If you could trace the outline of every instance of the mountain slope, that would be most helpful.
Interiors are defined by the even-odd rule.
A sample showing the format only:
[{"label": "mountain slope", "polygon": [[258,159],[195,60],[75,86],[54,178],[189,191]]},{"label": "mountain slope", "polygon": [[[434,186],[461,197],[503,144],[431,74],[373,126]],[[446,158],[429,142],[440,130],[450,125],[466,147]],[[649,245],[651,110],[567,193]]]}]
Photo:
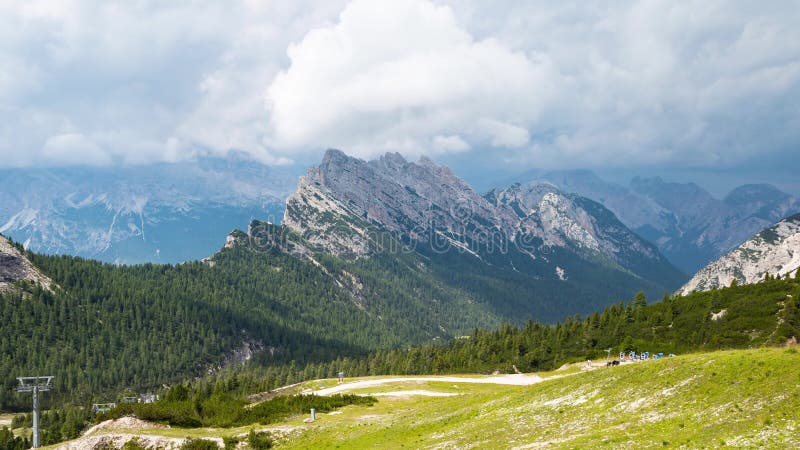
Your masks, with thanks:
[{"label": "mountain slope", "polygon": [[[541,374],[541,382],[527,386],[504,385],[499,383],[524,382],[525,375],[511,375],[512,381],[485,376],[472,383],[451,378],[414,380],[345,391],[376,396],[380,401],[373,407],[349,407],[336,415],[323,415],[311,426],[302,423],[302,417],[286,421],[285,425],[298,427],[295,432],[280,440],[280,448],[366,448],[391,442],[394,447],[427,448],[664,448],[797,448],[800,443],[796,411],[800,404],[800,386],[796,381],[796,351],[784,349],[758,349],[695,354],[584,371],[574,369]],[[314,389],[322,383],[314,381],[302,386]]]},{"label": "mountain slope", "polygon": [[[553,372],[519,375],[479,376],[472,374],[461,376],[370,377],[337,384],[334,379],[309,380],[280,392],[336,392],[372,396],[378,402],[343,407],[337,411],[316,412],[316,421],[307,424],[308,412],[257,428],[269,432],[278,448],[408,448],[431,449],[454,448],[705,448],[799,448],[800,438],[796,430],[800,425],[796,412],[800,405],[800,386],[797,382],[796,349],[761,348],[685,355],[606,368],[583,369],[584,361]],[[93,448],[111,443],[120,446],[136,437],[139,444],[162,447],[182,445],[188,437],[212,440],[221,446],[223,438],[244,438],[250,428],[170,428],[128,418],[95,426],[82,437],[61,445],[71,448]]]},{"label": "mountain slope", "polygon": [[699,271],[679,291],[685,295],[693,291],[703,291],[728,286],[735,280],[740,284],[748,284],[755,283],[764,279],[765,275],[782,276],[795,273],[800,267],[800,214],[786,218],[771,227],[765,229],[746,241],[737,248],[713,262]]},{"label": "mountain slope", "polygon": [[14,291],[14,285],[20,282],[25,282],[35,285],[40,285],[45,289],[50,289],[53,284],[51,280],[39,271],[22,253],[19,248],[15,246],[4,236],[0,235],[0,293],[9,292]]}]

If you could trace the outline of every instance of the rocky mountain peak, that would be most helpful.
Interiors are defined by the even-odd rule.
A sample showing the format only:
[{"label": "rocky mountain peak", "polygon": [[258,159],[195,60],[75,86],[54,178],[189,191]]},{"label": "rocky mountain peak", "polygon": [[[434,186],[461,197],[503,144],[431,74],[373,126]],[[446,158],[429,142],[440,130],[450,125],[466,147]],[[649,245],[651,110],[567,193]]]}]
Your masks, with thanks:
[{"label": "rocky mountain peak", "polygon": [[774,222],[800,210],[800,201],[786,193],[769,184],[746,184],[733,189],[723,200],[725,204],[736,210],[738,214]]},{"label": "rocky mountain peak", "polygon": [[336,255],[350,254],[357,257],[369,254],[368,234],[377,227],[407,236],[416,241],[426,242],[431,238],[429,231],[434,228],[455,232],[480,216],[486,218],[481,226],[485,228],[493,212],[491,205],[448,169],[424,158],[418,163],[408,162],[398,153],[388,153],[378,159],[369,162],[349,156],[338,150],[329,150],[319,166],[310,168],[306,176],[300,179],[298,191],[288,198],[283,223],[309,240]]},{"label": "rocky mountain peak", "polygon": [[651,198],[664,208],[687,215],[691,215],[698,209],[709,211],[707,208],[720,209],[722,203],[713,197],[709,192],[694,183],[681,183],[667,182],[659,177],[646,178],[636,177],[631,180],[631,187],[633,191]]},{"label": "rocky mountain peak", "polygon": [[768,184],[750,184],[736,187],[723,199],[718,199],[696,184],[669,182],[659,177],[634,177],[628,186],[606,182],[593,173],[569,170],[532,172],[528,175],[537,181],[545,180],[555,183],[562,191],[573,192],[599,202],[612,211],[627,226],[646,239],[658,246],[659,250],[681,269],[688,273],[693,273],[724,254],[735,248],[754,234],[784,218],[800,211],[800,200]]}]

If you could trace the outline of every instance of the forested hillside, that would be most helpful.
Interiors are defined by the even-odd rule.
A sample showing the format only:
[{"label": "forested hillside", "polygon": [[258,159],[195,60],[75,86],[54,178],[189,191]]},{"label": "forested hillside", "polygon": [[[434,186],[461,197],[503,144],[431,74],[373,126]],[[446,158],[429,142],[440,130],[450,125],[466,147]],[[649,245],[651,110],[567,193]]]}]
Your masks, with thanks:
[{"label": "forested hillside", "polygon": [[[334,258],[322,259],[317,265],[275,251],[259,252],[236,245],[214,256],[213,264],[198,262],[179,265],[114,266],[76,258],[27,255],[58,287],[52,291],[28,284],[4,294],[0,306],[3,334],[0,340],[1,409],[26,409],[28,402],[12,393],[16,375],[45,374],[56,375],[53,401],[67,400],[85,403],[125,389],[155,388],[213,371],[231,362],[252,359],[244,373],[234,369],[241,394],[311,377],[330,376],[341,370],[354,374],[477,372],[550,369],[566,361],[604,356],[604,349],[675,352],[772,344],[800,334],[796,297],[800,294],[796,280],[781,279],[664,299],[648,306],[642,294],[627,304],[619,303],[587,316],[574,315],[555,325],[531,322],[520,328],[513,325],[500,326],[498,317],[487,316],[482,324],[476,309],[458,310],[460,303],[446,296],[452,293],[429,279],[419,278],[395,258],[395,270],[387,272],[386,262],[377,257],[352,264]],[[333,274],[356,270],[369,289],[359,291],[332,281]],[[424,346],[403,350],[391,350],[411,344]]]},{"label": "forested hillside", "polygon": [[78,258],[27,255],[58,287],[52,290],[20,282],[0,299],[0,321],[3,333],[0,337],[0,411],[22,406],[11,391],[18,376],[44,373],[56,376],[54,394],[87,401],[103,392],[154,387],[200,375],[231,362],[251,358],[257,365],[292,362],[297,366],[334,359],[339,356],[362,356],[371,350],[428,342],[436,338],[443,339],[477,326],[494,327],[500,323],[498,318],[457,298],[451,291],[431,281],[411,275],[399,259],[392,268],[373,259],[359,264],[360,277],[369,287],[360,289],[342,283],[351,283],[336,258],[321,258],[321,263],[300,260],[275,250],[262,252],[239,246],[223,249],[211,261],[171,265],[116,266]]},{"label": "forested hillside", "polygon": [[650,305],[641,293],[630,302],[611,305],[600,312],[585,316],[575,315],[553,325],[530,322],[524,327],[506,325],[494,330],[476,330],[445,345],[432,345],[400,350],[375,352],[366,358],[342,358],[330,364],[309,366],[305,373],[331,376],[340,369],[354,375],[404,374],[487,373],[495,371],[514,374],[514,368],[523,372],[530,372],[555,369],[566,362],[605,358],[609,348],[613,359],[622,351],[678,353],[723,349],[746,348],[782,344],[793,338],[800,338],[800,312],[796,300],[800,294],[800,279],[794,278],[770,279],[754,285],[736,286],[682,296],[666,297]]}]

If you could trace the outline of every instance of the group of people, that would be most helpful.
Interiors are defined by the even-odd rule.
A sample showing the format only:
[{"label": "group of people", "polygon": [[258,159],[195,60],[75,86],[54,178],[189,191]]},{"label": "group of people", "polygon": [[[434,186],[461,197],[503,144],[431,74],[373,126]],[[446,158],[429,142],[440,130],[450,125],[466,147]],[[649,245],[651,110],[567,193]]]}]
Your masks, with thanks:
[{"label": "group of people", "polygon": [[[617,366],[624,362],[633,362],[650,360],[651,359],[656,360],[665,357],[665,353],[661,352],[652,355],[647,351],[640,353],[633,351],[627,353],[623,352],[619,352],[619,359],[606,362],[605,367]],[[587,368],[592,366],[591,360],[587,360]],[[667,357],[674,357],[675,353],[668,353]]]}]

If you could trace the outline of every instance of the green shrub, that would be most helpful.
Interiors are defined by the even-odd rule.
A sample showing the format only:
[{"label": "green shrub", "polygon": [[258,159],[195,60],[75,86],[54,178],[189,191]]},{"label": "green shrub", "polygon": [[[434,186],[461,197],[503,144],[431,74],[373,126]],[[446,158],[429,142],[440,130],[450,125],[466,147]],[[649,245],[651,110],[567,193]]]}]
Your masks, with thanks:
[{"label": "green shrub", "polygon": [[347,405],[361,405],[372,406],[376,401],[375,397],[352,395],[353,394],[341,395],[340,394],[329,396],[303,395],[277,397],[259,404],[244,411],[242,417],[236,425],[246,425],[254,423],[269,423],[278,421],[288,416],[307,412],[313,408],[319,412],[325,413]]},{"label": "green shrub", "polygon": [[205,439],[201,439],[187,438],[181,447],[180,446],[181,450],[217,450],[220,448],[215,441]]},{"label": "green shrub", "polygon": [[5,427],[0,428],[0,449],[5,450],[24,450],[28,448],[29,444],[28,440],[22,437],[16,437],[11,430],[4,426]]},{"label": "green shrub", "polygon": [[147,447],[143,445],[137,437],[134,437],[126,442],[121,448],[123,449],[121,450],[146,450]]},{"label": "green shrub", "polygon": [[223,441],[224,447],[225,450],[234,450],[239,442],[239,439],[235,437],[231,436],[227,436],[229,437],[223,437]]},{"label": "green shrub", "polygon": [[268,432],[259,432],[257,433],[253,430],[251,430],[247,438],[248,444],[251,449],[256,450],[262,450],[269,449],[273,447],[273,441],[270,436]]},{"label": "green shrub", "polygon": [[221,427],[244,426],[256,423],[273,423],[290,416],[308,412],[312,408],[324,413],[348,405],[371,405],[376,402],[376,398],[353,395],[336,395],[328,396],[302,395],[277,397],[256,405],[251,408],[245,408],[246,402],[231,396],[215,394],[204,401],[170,401],[164,400],[149,404],[132,403],[119,405],[106,413],[98,415],[96,420],[99,422],[131,415],[143,420],[190,428],[205,426],[210,427]]}]

